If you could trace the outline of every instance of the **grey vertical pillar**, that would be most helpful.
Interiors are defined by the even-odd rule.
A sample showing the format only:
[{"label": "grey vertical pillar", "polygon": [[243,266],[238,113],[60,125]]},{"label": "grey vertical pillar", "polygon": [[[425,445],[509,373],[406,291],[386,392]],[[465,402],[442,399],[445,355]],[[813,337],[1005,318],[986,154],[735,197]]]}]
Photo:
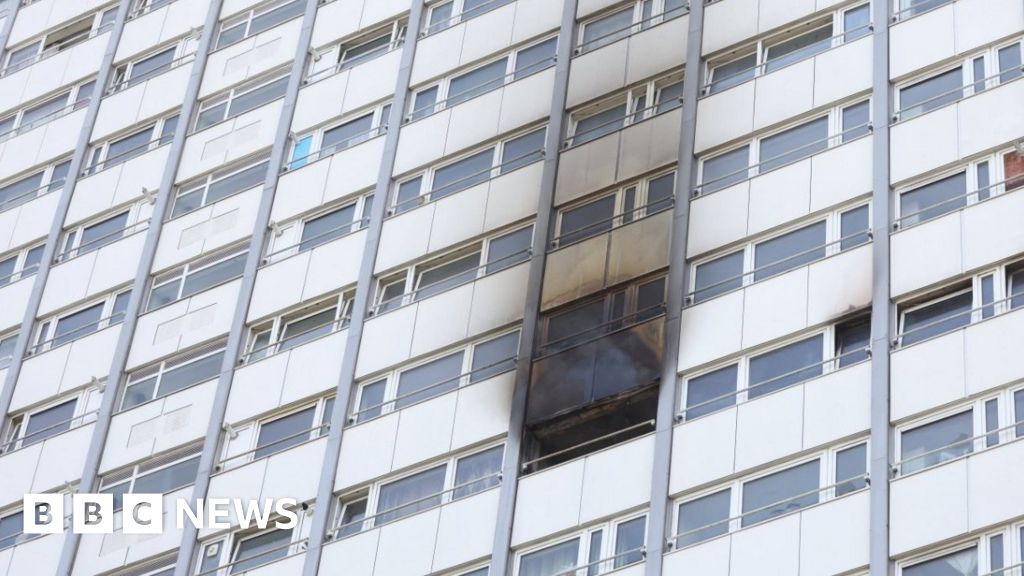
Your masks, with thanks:
[{"label": "grey vertical pillar", "polygon": [[696,183],[696,161],[694,150],[698,98],[703,84],[701,57],[704,3],[699,1],[690,3],[682,111],[675,194],[670,241],[662,372],[659,388],[650,508],[648,517],[646,575],[658,576],[662,573],[663,555],[667,548],[666,532],[671,533],[670,523],[672,516],[668,497],[672,441],[677,403],[676,396],[682,308],[684,303],[688,277],[686,256],[691,193]]},{"label": "grey vertical pillar", "polygon": [[340,451],[363,330],[374,287],[373,276],[397,151],[400,129],[406,106],[414,58],[424,7],[422,0],[413,0],[408,22],[405,43],[402,48],[400,65],[374,194],[374,201],[358,276],[351,320],[346,337],[344,355],[338,378],[336,399],[333,408],[325,455],[322,465],[303,572],[303,576],[315,576],[319,569],[321,555],[330,516],[334,482],[340,458]]},{"label": "grey vertical pillar", "polygon": [[516,368],[509,426],[507,436],[489,576],[504,576],[511,571],[510,550],[526,408],[528,388],[530,381],[532,353],[538,321],[551,223],[559,158],[561,147],[571,61],[575,40],[577,0],[564,0],[556,57],[555,78],[544,151],[544,162],[528,274],[527,288]]},{"label": "grey vertical pillar", "polygon": [[[216,389],[191,500],[205,497],[214,467],[222,430],[222,426],[237,359],[244,342],[248,309],[254,289],[257,270],[261,261],[276,189],[287,147],[292,119],[305,66],[318,4],[318,0],[307,0],[295,54],[289,73],[289,79],[268,163],[268,169],[261,196],[231,324],[220,374]],[[185,524],[174,576],[186,576],[191,570],[198,530],[190,523]]]},{"label": "grey vertical pillar", "polygon": [[889,381],[890,347],[893,317],[890,296],[890,259],[889,238],[891,209],[889,163],[889,129],[891,91],[889,81],[889,41],[888,36],[890,11],[889,0],[872,0],[873,44],[873,63],[872,116],[873,134],[872,217],[873,245],[871,331],[871,419],[869,472],[871,481],[870,492],[870,576],[888,576],[891,572],[889,557],[889,464],[891,448]]},{"label": "grey vertical pillar", "polygon": [[[33,281],[33,287],[27,302],[21,326],[0,396],[0,415],[6,419],[26,352],[34,331],[34,326],[46,281],[53,264],[57,247],[74,190],[85,160],[93,125],[98,114],[102,93],[108,82],[116,49],[125,23],[131,0],[121,0],[105,51],[97,75],[77,143],[73,152],[67,178],[61,190],[38,270]],[[0,422],[0,437],[4,437],[4,425]]]},{"label": "grey vertical pillar", "polygon": [[[120,384],[127,360],[142,304],[147,282],[161,233],[164,215],[173,192],[175,177],[183,151],[190,118],[196,105],[196,101],[221,7],[222,0],[211,0],[189,79],[179,117],[179,123],[171,144],[137,269],[123,323],[119,334],[96,422],[89,446],[79,487],[81,493],[97,492],[99,469],[111,421],[115,410]],[[65,539],[57,571],[58,576],[70,576],[81,536],[69,532]]]},{"label": "grey vertical pillar", "polygon": [[14,23],[20,3],[18,0],[9,0],[5,3],[0,2],[0,10],[7,9],[7,17],[0,31],[0,62],[2,62],[6,52],[6,47],[7,41],[13,28]]}]

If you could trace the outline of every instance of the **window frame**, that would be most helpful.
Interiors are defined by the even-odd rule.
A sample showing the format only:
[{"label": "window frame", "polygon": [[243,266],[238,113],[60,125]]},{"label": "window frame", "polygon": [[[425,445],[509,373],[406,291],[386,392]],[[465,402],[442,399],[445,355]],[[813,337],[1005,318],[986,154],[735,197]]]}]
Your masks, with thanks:
[{"label": "window frame", "polygon": [[[140,127],[136,125],[112,135],[97,143],[90,144],[86,158],[86,165],[82,171],[81,176],[86,177],[96,174],[110,168],[120,165],[170,143],[173,139],[173,134],[181,130],[179,112],[175,111],[171,114],[146,123]],[[145,144],[131,148],[113,156],[109,155],[111,146],[148,131],[151,136]],[[173,122],[174,129],[171,133],[165,134],[165,128]],[[115,163],[110,162],[120,160]]]},{"label": "window frame", "polygon": [[[252,21],[258,17],[290,4],[296,5],[303,4],[303,0],[270,0],[248,8],[241,12],[230,15],[218,21],[214,37],[210,51],[215,52],[236,44],[252,36],[284,24],[302,16],[302,12],[296,15],[291,16],[275,24],[269,28],[253,33],[252,28]],[[231,29],[240,24],[244,24],[243,36],[221,45],[221,37],[225,29]]]},{"label": "window frame", "polygon": [[[402,17],[368,30],[361,30],[343,40],[333,42],[324,47],[315,50],[306,72],[306,83],[313,83],[375,59],[399,48],[404,44],[408,30],[407,18]],[[350,51],[386,37],[389,39],[385,50],[373,49],[346,60],[345,55]],[[320,62],[326,62],[326,66]]]},{"label": "window frame", "polygon": [[[0,287],[7,286],[35,275],[42,263],[42,256],[45,249],[45,242],[37,241],[0,255],[0,263],[9,261],[13,259],[15,262],[10,273],[0,276]],[[38,261],[26,271],[26,265],[32,252],[40,249]]]},{"label": "window frame", "polygon": [[[225,279],[187,296],[182,295],[186,280],[191,276],[206,269],[226,262],[234,258],[244,254],[248,257],[249,246],[247,242],[227,247],[212,253],[201,256],[169,270],[151,275],[149,279],[145,300],[146,305],[141,313],[148,313],[172,305],[185,299],[208,291],[240,278],[242,274]],[[176,297],[168,302],[157,305],[151,305],[153,292],[157,289],[170,284],[175,281],[179,282]]]},{"label": "window frame", "polygon": [[[427,5],[424,12],[424,23],[419,32],[420,36],[424,37],[444,31],[474,18],[515,2],[515,0],[488,0],[479,6],[468,15],[464,9],[465,0],[441,0]],[[446,20],[432,24],[433,12],[445,5],[451,5],[451,15]],[[445,24],[439,27],[441,23]]]},{"label": "window frame", "polygon": [[[248,170],[256,168],[262,163],[266,163],[266,168],[269,172],[270,150],[265,150],[232,163],[228,166],[175,185],[174,198],[169,205],[165,222],[179,218],[215,203],[240,194],[255,188],[256,186],[241,189],[219,198],[215,199],[211,202],[209,198],[209,191],[212,186]],[[175,214],[174,213],[178,199],[200,190],[202,191],[200,205],[196,208]],[[266,175],[263,180],[258,186],[264,186],[266,179]]]},{"label": "window frame", "polygon": [[[565,138],[562,142],[562,150],[585,144],[615,133],[646,120],[668,113],[681,107],[682,103],[660,109],[665,102],[661,100],[664,88],[686,81],[684,70],[676,69],[591,102],[567,111],[567,128]],[[581,122],[624,105],[625,111],[619,126],[617,118],[579,132],[579,127]],[[618,127],[583,140],[579,137],[602,130],[606,126],[618,125]]]},{"label": "window frame", "polygon": [[[0,132],[0,142],[6,141],[47,124],[56,119],[86,107],[95,93],[95,76],[90,76],[89,79],[77,82],[69,87],[35,98],[10,112],[0,115],[0,119],[5,120],[13,119],[11,127],[4,131]],[[30,121],[26,124],[25,117],[31,111],[62,98],[65,103],[58,109]],[[83,92],[87,89],[91,91],[88,96],[83,96]]]},{"label": "window frame", "polygon": [[[105,95],[110,95],[134,87],[175,68],[182,63],[182,60],[197,53],[199,37],[191,34],[164,44],[157,48],[151,49],[113,66]],[[135,76],[134,71],[136,66],[168,51],[172,51],[171,58],[169,62]]]},{"label": "window frame", "polygon": [[[141,478],[150,476],[169,469],[191,460],[197,460],[197,469],[202,450],[201,444],[194,445],[176,449],[162,455],[153,456],[129,466],[101,475],[96,492],[103,493],[109,489],[118,487],[127,483],[128,487],[124,493],[133,493],[136,482]],[[191,483],[174,488],[161,494],[166,495],[191,485]]]},{"label": "window frame", "polygon": [[[665,9],[666,0],[629,0],[624,3],[619,3],[595,15],[591,15],[576,24],[576,41],[573,53],[574,57],[609,45],[663,23],[685,15],[689,13],[688,3],[684,2],[678,7]],[[595,24],[608,17],[629,9],[631,3],[633,11],[630,25],[584,42],[586,28]],[[645,4],[650,6],[650,15],[645,15]],[[620,32],[625,32],[622,36],[614,37]],[[600,41],[608,39],[604,44]]]},{"label": "window frame", "polygon": [[[45,402],[19,412],[11,412],[6,419],[7,425],[4,436],[0,441],[0,455],[5,455],[38,444],[91,423],[98,411],[98,403],[102,394],[97,385],[93,384],[74,393],[50,398]],[[26,443],[28,425],[34,417],[70,403],[74,403],[70,418],[63,420],[34,432],[33,436],[50,429],[67,424],[67,428],[62,429],[31,442]],[[90,415],[93,419],[89,420]]]},{"label": "window frame", "polygon": [[[52,161],[42,166],[19,174],[9,179],[0,182],[0,189],[9,188],[28,180],[39,177],[39,184],[28,190],[21,192],[16,196],[12,196],[5,201],[0,203],[0,213],[12,209],[63,187],[66,182],[70,169],[71,157],[64,157]],[[56,177],[55,176],[63,166],[64,176]]]},{"label": "window frame", "polygon": [[[283,169],[285,171],[293,171],[317,161],[343,152],[387,133],[392,102],[388,100],[360,110],[347,113],[335,120],[304,132],[289,139],[288,148]],[[370,115],[370,129],[351,136],[346,142],[335,143],[325,152],[323,142],[325,134],[335,129],[360,120]],[[304,143],[308,143],[307,152],[300,156],[295,155],[303,151]]]},{"label": "window frame", "polygon": [[[578,539],[577,560],[575,566],[565,573],[575,575],[585,573],[589,575],[604,574],[632,566],[644,561],[644,551],[647,547],[649,511],[645,509],[616,517],[596,524],[589,524],[584,528],[575,530],[571,533],[537,543],[514,551],[512,574],[520,575],[524,558],[535,553],[544,551]],[[626,550],[622,554],[633,552],[641,556],[639,560],[617,566],[613,565],[617,555],[615,551],[618,546],[618,530],[621,525],[644,518],[644,535],[642,548]],[[592,548],[594,535],[600,533],[600,542],[596,560],[590,560],[594,556]],[[612,564],[613,567],[602,569],[604,564]]]},{"label": "window frame", "polygon": [[[333,308],[335,312],[331,325],[339,325],[327,334],[316,337],[299,345],[318,339],[346,328],[350,319],[354,304],[354,293],[351,289],[343,291],[303,304],[262,321],[253,323],[247,327],[247,341],[242,357],[242,363],[249,364],[270,357],[287,350],[281,350],[280,345],[288,339],[281,339],[288,326],[322,313]],[[260,339],[264,334],[268,335],[267,343],[261,343]],[[306,333],[304,332],[290,336],[291,339]],[[255,357],[262,350],[266,350],[263,354]]]},{"label": "window frame", "polygon": [[[48,57],[68,49],[85,41],[108,31],[113,27],[113,22],[104,22],[108,13],[116,13],[117,4],[99,8],[93,12],[66,23],[64,26],[39,35],[28,41],[7,49],[3,54],[3,66],[0,72],[0,77],[12,74]],[[18,62],[13,69],[11,65],[12,55],[33,45],[37,46],[35,55]],[[58,44],[53,46],[51,37],[58,36],[90,19],[91,23],[85,31],[74,33],[60,40]]]},{"label": "window frame", "polygon": [[[211,343],[180,352],[157,362],[134,369],[126,373],[123,384],[120,391],[118,407],[115,413],[121,413],[173,394],[211,381],[220,375],[199,380],[185,387],[161,394],[161,384],[165,375],[173,370],[202,361],[218,354],[226,354],[225,347],[226,341],[218,340]],[[129,406],[125,405],[128,394],[128,388],[134,384],[150,379],[155,378],[152,397],[142,402]]]},{"label": "window frame", "polygon": [[[230,116],[231,104],[241,97],[279,81],[289,79],[289,73],[285,70],[277,69],[270,71],[227,90],[209,96],[199,101],[192,121],[190,134],[194,134],[204,131],[284,98],[284,94],[271,99],[243,112]],[[203,113],[214,108],[224,103],[224,110],[220,118],[201,127],[199,126]],[[277,0],[285,2],[302,0]]]},{"label": "window frame", "polygon": [[[116,319],[115,305],[119,297],[126,296],[130,299],[131,286],[116,289],[104,295],[37,319],[34,326],[34,336],[31,344],[26,352],[26,356],[36,355],[74,342],[122,322],[124,318]],[[98,305],[102,306],[99,319],[95,324],[95,329],[78,336],[72,337],[57,345],[52,344],[56,337],[56,329],[60,321],[95,307]],[[72,332],[81,331],[80,327]]]}]

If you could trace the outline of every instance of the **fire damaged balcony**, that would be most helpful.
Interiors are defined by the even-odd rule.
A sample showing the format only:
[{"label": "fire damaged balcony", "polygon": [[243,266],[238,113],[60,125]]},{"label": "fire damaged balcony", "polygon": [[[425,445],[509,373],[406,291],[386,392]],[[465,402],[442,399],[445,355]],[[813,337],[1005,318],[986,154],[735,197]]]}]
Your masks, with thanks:
[{"label": "fire damaged balcony", "polygon": [[550,312],[542,318],[541,338],[532,367],[526,414],[526,449],[524,471],[531,472],[566,461],[649,432],[653,427],[657,407],[658,383],[660,378],[664,332],[665,277],[645,278],[595,297]]}]

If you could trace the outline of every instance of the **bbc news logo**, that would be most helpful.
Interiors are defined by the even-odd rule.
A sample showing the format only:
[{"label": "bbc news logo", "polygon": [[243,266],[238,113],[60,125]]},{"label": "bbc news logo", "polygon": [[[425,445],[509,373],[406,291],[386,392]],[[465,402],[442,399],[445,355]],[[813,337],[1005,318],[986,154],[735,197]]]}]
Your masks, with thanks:
[{"label": "bbc news logo", "polygon": [[[164,499],[162,494],[140,494],[126,493],[121,496],[122,506],[116,510],[112,494],[73,494],[71,501],[71,531],[78,534],[107,534],[115,532],[114,517],[118,510],[123,511],[119,530],[125,534],[161,534],[164,529]],[[296,499],[289,498],[254,500],[221,498],[197,499],[195,505],[184,499],[175,500],[174,513],[176,528],[181,529],[188,523],[197,528],[225,529],[233,527],[232,516],[242,530],[254,525],[261,530],[267,528],[273,518],[274,528],[291,529],[297,524]],[[26,494],[23,498],[23,533],[28,534],[61,534],[65,529],[65,497],[61,494]]]}]

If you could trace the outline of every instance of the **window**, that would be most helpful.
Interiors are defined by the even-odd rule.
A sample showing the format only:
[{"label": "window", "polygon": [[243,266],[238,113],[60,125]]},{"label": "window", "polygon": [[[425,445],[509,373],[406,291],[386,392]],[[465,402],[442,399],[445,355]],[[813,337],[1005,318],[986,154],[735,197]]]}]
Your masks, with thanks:
[{"label": "window", "polygon": [[581,24],[581,30],[578,34],[579,42],[576,52],[578,54],[597,49],[615,42],[632,34],[661,22],[686,14],[689,7],[684,0],[632,0],[627,6],[613,10]]},{"label": "window", "polygon": [[[521,229],[501,234],[414,266],[396,274],[379,278],[375,304],[370,312],[381,313],[441,293],[474,280],[486,273],[499,271],[528,260],[532,234],[532,224],[526,228],[530,233],[523,233]],[[498,258],[491,258],[495,250]]]},{"label": "window", "polygon": [[35,341],[35,346],[30,350],[30,354],[42,352],[76,340],[122,321],[129,300],[130,289],[122,292],[113,294],[72,311],[58,314],[40,321]]},{"label": "window", "polygon": [[700,184],[696,192],[703,194],[720,190],[753,177],[759,174],[791,164],[848,141],[856,134],[863,134],[869,129],[867,125],[857,125],[853,123],[867,116],[866,102],[835,107],[824,116],[806,121],[780,131],[755,138],[753,142],[732,150],[700,159]]},{"label": "window", "polygon": [[199,466],[201,446],[195,445],[155,458],[120,471],[110,473],[103,476],[100,483],[100,493],[113,494],[115,510],[122,508],[123,494],[132,493],[166,494],[190,485],[195,481]]},{"label": "window", "polygon": [[277,413],[244,423],[228,426],[232,432],[223,450],[217,470],[222,471],[283,452],[291,448],[319,438],[327,434],[330,427],[335,398],[330,395],[291,409],[285,413]]},{"label": "window", "polygon": [[60,189],[64,185],[70,165],[70,159],[63,159],[30,174],[0,185],[0,212],[10,209],[30,201],[46,193]]},{"label": "window", "polygon": [[0,287],[34,275],[37,271],[45,248],[43,244],[32,245],[0,256]]},{"label": "window", "polygon": [[269,153],[265,153],[241,162],[233,166],[220,170],[178,186],[170,216],[172,218],[188,213],[215,202],[263,184],[267,173]]},{"label": "window", "polygon": [[82,175],[90,175],[123,163],[133,158],[140,156],[153,149],[171,142],[178,120],[179,115],[175,114],[150,124],[142,129],[135,129],[129,134],[115,137],[105,142],[93,144],[88,157],[88,164]]},{"label": "window", "polygon": [[313,427],[313,422],[315,407],[310,407],[277,419],[261,424],[259,428],[254,459],[258,459],[286,450],[291,447],[302,443],[309,439],[309,432]]},{"label": "window", "polygon": [[0,550],[15,546],[32,537],[23,533],[23,511],[18,511],[0,517]]},{"label": "window", "polygon": [[13,358],[14,349],[17,342],[17,334],[8,334],[6,335],[0,336],[0,369],[4,369],[9,365]]},{"label": "window", "polygon": [[514,81],[554,65],[557,38],[550,38],[532,45],[512,52],[499,59],[443,79],[438,83],[415,89],[406,121],[416,120],[464,102]]},{"label": "window", "polygon": [[154,399],[166,396],[180,390],[214,379],[219,375],[224,359],[224,342],[218,342],[176,356],[152,366],[136,370],[128,374],[120,410],[125,410]]},{"label": "window", "polygon": [[291,160],[286,166],[286,170],[294,170],[311,162],[340,152],[377,136],[386,131],[392,104],[388,103],[376,107],[372,110],[360,112],[358,116],[343,123],[296,138],[293,144]]},{"label": "window", "polygon": [[5,117],[0,115],[0,141],[19,135],[81,108],[87,105],[92,95],[94,84],[94,79],[65,90],[38,103],[34,103],[23,109],[10,113]]},{"label": "window", "polygon": [[111,29],[117,10],[117,6],[101,10],[72,22],[54,31],[46,33],[28,43],[11,49],[7,51],[7,59],[4,65],[3,75],[8,75],[46,57],[63,51]]},{"label": "window", "polygon": [[471,188],[498,176],[528,165],[542,159],[546,132],[546,126],[520,135],[513,136],[483,150],[470,153],[459,159],[404,179],[398,183],[392,196],[391,214],[401,213],[424,204]]},{"label": "window", "polygon": [[241,276],[247,257],[247,246],[227,249],[200,259],[174,270],[155,276],[150,289],[146,310],[150,311],[163,306],[227,282]]},{"label": "window", "polygon": [[57,257],[59,261],[65,261],[96,250],[122,239],[129,231],[129,221],[132,210],[123,210],[112,216],[106,216],[101,220],[78,226],[69,230],[64,233],[64,242],[61,252]]},{"label": "window", "polygon": [[465,21],[496,9],[513,1],[514,0],[445,0],[431,5],[428,9],[427,26],[423,32],[424,36],[438,32]]},{"label": "window", "polygon": [[978,552],[975,546],[903,568],[901,576],[978,576]]},{"label": "window", "polygon": [[901,475],[924,469],[949,460],[971,453],[973,449],[973,443],[968,441],[973,437],[974,421],[973,409],[939,419],[924,425],[902,431],[899,436],[900,440],[900,454],[901,462],[899,468]]},{"label": "window", "polygon": [[679,107],[683,81],[681,73],[673,73],[664,77],[644,83],[598,103],[585,106],[569,114],[570,126],[569,135],[563,145],[567,146],[576,146],[615,132],[627,126]]},{"label": "window", "polygon": [[215,49],[220,49],[240,41],[245,38],[258,34],[275,26],[303,14],[305,3],[301,0],[277,0],[223,20],[220,24],[215,43]]},{"label": "window", "polygon": [[693,267],[692,291],[688,298],[691,303],[696,304],[747,285],[773,277],[863,244],[869,240],[868,217],[868,207],[864,205],[851,209],[838,211],[819,221],[759,242],[752,242],[742,248],[734,248],[724,255],[711,257],[697,262]]},{"label": "window", "polygon": [[514,369],[519,343],[519,332],[516,330],[472,344],[461,349],[411,367],[403,368],[361,384],[355,404],[359,407],[353,412],[350,422],[361,422],[447,393],[460,387],[479,382]]},{"label": "window", "polygon": [[674,197],[675,173],[671,172],[629,184],[611,193],[594,200],[589,199],[572,207],[560,210],[556,230],[556,236],[552,243],[552,247],[561,247],[603,234],[615,226],[626,224],[671,207]]},{"label": "window", "polygon": [[312,61],[308,77],[310,81],[315,81],[366,62],[391,51],[399,47],[403,44],[406,32],[406,22],[397,20],[385,26],[376,29],[352,39],[318,50]]},{"label": "window", "polygon": [[200,103],[194,130],[199,131],[213,125],[236,117],[284,96],[288,81],[288,75],[254,80],[237,87],[223,94],[208,99]]},{"label": "window", "polygon": [[270,320],[255,325],[251,328],[248,348],[243,360],[247,362],[253,362],[280,352],[286,351],[347,326],[350,317],[353,293],[346,292],[323,299],[312,304],[307,304]]},{"label": "window", "polygon": [[800,24],[782,33],[730,51],[724,55],[709,57],[707,67],[707,83],[704,89],[705,94],[713,94],[744,83],[757,76],[775,71],[784,67],[813,57],[833,47],[856,40],[870,34],[870,18],[869,5],[863,4],[858,6],[837,11],[828,16]]},{"label": "window", "polygon": [[968,325],[971,321],[970,311],[975,307],[972,289],[967,288],[915,305],[900,306],[900,344],[906,346]]},{"label": "window", "polygon": [[457,499],[465,498],[489,489],[499,484],[504,445],[497,445],[474,453],[458,456],[397,479],[387,479],[374,484],[358,492],[340,498],[338,525],[334,531],[335,537],[344,537],[410,516],[422,511],[449,503]]},{"label": "window", "polygon": [[[6,440],[0,448],[0,453],[5,453],[27,447],[63,433],[71,429],[74,422],[78,403],[78,397],[42,408],[38,408],[15,416],[11,419]],[[85,415],[79,415],[80,420]]]},{"label": "window", "polygon": [[626,519],[618,519],[589,528],[563,541],[518,554],[518,576],[552,576],[565,574],[595,576],[634,564],[644,559],[643,549],[646,541],[646,514]]},{"label": "window", "polygon": [[288,556],[290,549],[288,545],[292,538],[293,529],[279,529],[275,528],[258,534],[240,539],[234,546],[229,574],[241,574],[255,567],[263,565]]},{"label": "window", "polygon": [[812,336],[805,336],[766,351],[755,351],[729,363],[698,372],[685,378],[683,387],[685,394],[681,416],[689,420],[715,412],[758,397],[802,383],[832,371],[856,364],[869,358],[868,350],[870,331],[870,318],[865,315],[837,323]]},{"label": "window", "polygon": [[567,307],[545,314],[543,318],[543,337],[538,354],[546,355],[577,346],[618,330],[644,322],[661,314],[665,300],[665,277],[639,279],[629,286],[621,287],[595,298],[573,303]]},{"label": "window", "polygon": [[828,449],[812,459],[765,474],[738,479],[700,495],[684,499],[676,505],[676,522],[677,532],[674,538],[677,547],[687,546],[776,518],[832,498],[837,498],[866,488],[867,446],[865,442]]},{"label": "window", "polygon": [[958,67],[930,78],[902,88],[898,90],[899,106],[898,119],[908,119],[958,100],[963,97],[963,70]]},{"label": "window", "polygon": [[911,17],[941,6],[953,0],[899,0],[899,11],[896,15],[898,19],[903,19]]},{"label": "window", "polygon": [[183,58],[188,54],[194,54],[197,47],[198,38],[191,37],[169,47],[165,47],[156,52],[127,62],[115,67],[112,76],[110,92],[115,92],[135,86],[170,69],[174,66],[177,54]]}]

